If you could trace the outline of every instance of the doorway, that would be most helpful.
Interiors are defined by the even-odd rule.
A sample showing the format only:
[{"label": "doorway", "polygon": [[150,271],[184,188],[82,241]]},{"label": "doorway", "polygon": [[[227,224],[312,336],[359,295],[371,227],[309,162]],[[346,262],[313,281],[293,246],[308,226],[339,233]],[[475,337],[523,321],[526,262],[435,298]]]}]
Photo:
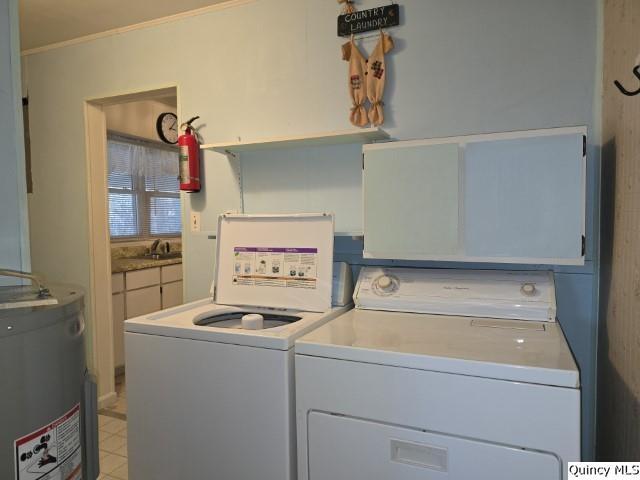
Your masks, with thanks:
[{"label": "doorway", "polygon": [[92,332],[92,364],[98,380],[99,433],[102,471],[107,474],[127,471],[127,432],[126,363],[124,347],[124,320],[181,304],[183,295],[182,270],[182,205],[178,182],[178,151],[176,146],[179,112],[177,86],[164,88],[93,99],[85,102],[86,140],[90,222],[92,304],[89,328]]}]

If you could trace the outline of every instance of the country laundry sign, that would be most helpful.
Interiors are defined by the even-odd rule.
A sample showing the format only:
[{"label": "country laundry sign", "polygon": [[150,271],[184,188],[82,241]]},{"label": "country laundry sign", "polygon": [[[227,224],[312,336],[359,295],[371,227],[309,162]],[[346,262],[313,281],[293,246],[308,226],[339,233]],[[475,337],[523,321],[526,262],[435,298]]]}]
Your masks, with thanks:
[{"label": "country laundry sign", "polygon": [[338,17],[338,36],[347,36],[354,34],[366,32],[399,25],[399,6],[396,4],[392,4],[370,9],[343,14]]}]

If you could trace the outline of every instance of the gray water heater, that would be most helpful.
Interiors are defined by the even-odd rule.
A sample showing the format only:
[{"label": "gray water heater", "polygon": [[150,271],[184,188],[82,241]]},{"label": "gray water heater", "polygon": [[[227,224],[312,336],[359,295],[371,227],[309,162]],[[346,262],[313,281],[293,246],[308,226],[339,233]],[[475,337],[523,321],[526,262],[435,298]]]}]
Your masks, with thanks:
[{"label": "gray water heater", "polygon": [[84,336],[84,296],[80,288],[63,285],[50,285],[44,294],[44,288],[28,286],[0,287],[0,479],[7,480],[65,479],[78,480],[95,480],[98,475],[96,384],[86,370]]}]

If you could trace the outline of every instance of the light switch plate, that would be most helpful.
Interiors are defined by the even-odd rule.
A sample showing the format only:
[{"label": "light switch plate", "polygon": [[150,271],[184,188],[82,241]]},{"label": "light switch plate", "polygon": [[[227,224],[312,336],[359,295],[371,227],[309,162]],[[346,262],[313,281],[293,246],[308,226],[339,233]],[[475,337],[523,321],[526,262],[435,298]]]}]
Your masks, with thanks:
[{"label": "light switch plate", "polygon": [[190,217],[190,222],[191,228],[190,228],[192,232],[199,232],[200,230],[200,213],[198,212],[191,212]]}]

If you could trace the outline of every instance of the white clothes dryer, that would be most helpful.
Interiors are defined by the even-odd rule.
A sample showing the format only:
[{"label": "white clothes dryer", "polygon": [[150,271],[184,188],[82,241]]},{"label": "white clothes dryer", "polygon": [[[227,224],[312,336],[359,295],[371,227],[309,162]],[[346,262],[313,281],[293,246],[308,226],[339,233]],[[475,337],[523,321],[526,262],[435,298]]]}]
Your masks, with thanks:
[{"label": "white clothes dryer", "polygon": [[374,268],[362,269],[354,296],[356,307],[296,341],[296,376],[299,480],[470,480],[566,480],[566,461],[580,461],[580,403],[579,372],[556,317],[554,282],[552,272],[516,272]]},{"label": "white clothes dryer", "polygon": [[327,214],[254,216],[226,214],[219,218],[213,299],[206,299],[126,321],[125,332],[128,420],[129,477],[135,479],[171,480],[182,479],[245,479],[288,480],[294,478],[296,469],[293,349],[295,339],[351,308],[347,305],[331,307],[332,284],[337,297],[350,298],[341,291],[350,290],[350,270],[344,267],[335,269],[337,277],[332,283],[333,218]]}]

